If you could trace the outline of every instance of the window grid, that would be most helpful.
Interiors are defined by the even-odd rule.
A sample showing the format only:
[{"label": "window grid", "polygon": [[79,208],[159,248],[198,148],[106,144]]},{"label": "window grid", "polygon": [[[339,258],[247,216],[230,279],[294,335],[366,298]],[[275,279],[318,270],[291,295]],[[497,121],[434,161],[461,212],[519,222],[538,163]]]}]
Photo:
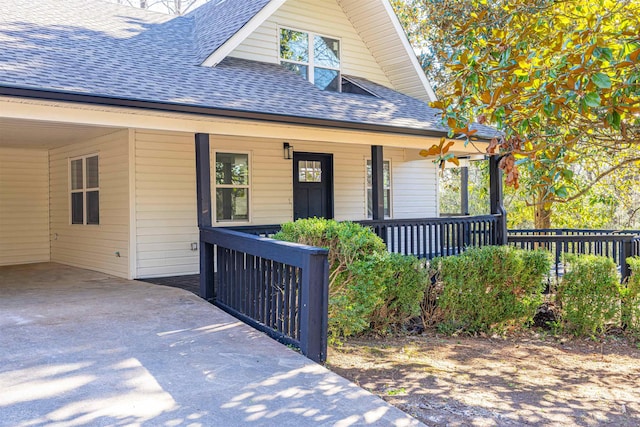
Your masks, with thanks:
[{"label": "window grid", "polygon": [[[99,183],[99,158],[97,154],[82,156],[69,159],[69,186],[70,198],[69,202],[70,224],[75,225],[99,225],[99,194],[100,190]],[[82,218],[75,218],[74,201],[74,194],[81,194],[80,205],[82,209]],[[96,203],[95,209],[97,209],[95,217],[89,218],[90,203]],[[95,158],[95,170],[90,171],[87,165],[90,163],[92,166]],[[92,195],[96,193],[97,199],[89,199],[88,194]],[[95,181],[95,186],[88,187],[89,181]],[[80,175],[77,174],[77,166],[73,165],[80,165]],[[95,176],[90,176],[91,171],[91,175],[95,174]]]},{"label": "window grid", "polygon": [[[216,166],[216,171],[214,183],[215,207],[215,223],[233,223],[237,222],[242,223],[250,222],[251,207],[250,198],[251,176],[250,153],[241,152],[219,151],[214,154]],[[241,157],[246,157],[246,173],[241,175],[245,183],[226,183],[220,182],[218,167],[223,164],[221,160],[224,156]],[[233,203],[234,190],[244,190],[246,207],[246,214],[237,216],[233,214],[233,209],[238,205]],[[225,219],[225,212],[231,213],[231,217]],[[227,198],[231,205],[227,206],[224,205]],[[232,190],[231,192],[220,192],[217,190],[226,190]],[[243,164],[232,164],[236,166]]]},{"label": "window grid", "polygon": [[322,163],[319,161],[313,161],[301,160],[298,164],[298,168],[299,182],[307,182],[318,183],[322,182]]},{"label": "window grid", "polygon": [[[385,218],[391,218],[392,214],[391,180],[392,182],[391,171],[391,164],[390,160],[383,160],[383,175],[384,205],[384,214]],[[372,183],[372,161],[369,159],[366,160],[366,212],[367,218],[372,218],[372,190],[373,192]]]},{"label": "window grid", "polygon": [[[279,59],[282,65],[289,64],[293,64],[303,66],[307,68],[306,73],[306,78],[310,83],[315,84],[315,69],[337,71],[338,74],[337,79],[338,83],[336,91],[341,92],[341,86],[340,82],[341,78],[341,44],[342,46],[340,38],[325,36],[317,33],[306,31],[295,30],[283,27],[279,29],[279,45],[281,47],[283,31],[290,31],[305,34],[307,35],[307,49],[308,61],[300,61],[292,59],[283,58],[281,48],[279,47]],[[338,66],[334,67],[330,65],[316,65],[315,42],[317,38],[333,40],[337,43],[337,53]]]}]

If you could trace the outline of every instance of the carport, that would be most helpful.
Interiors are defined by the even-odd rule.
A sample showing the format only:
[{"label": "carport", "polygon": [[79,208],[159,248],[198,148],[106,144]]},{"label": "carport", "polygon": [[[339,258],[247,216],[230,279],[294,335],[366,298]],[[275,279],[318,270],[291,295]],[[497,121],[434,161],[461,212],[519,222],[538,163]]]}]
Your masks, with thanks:
[{"label": "carport", "polygon": [[121,279],[105,274],[53,263],[0,267],[0,390],[0,426],[143,425],[155,426],[318,425],[419,425],[415,420],[369,393],[242,323],[189,292],[173,288]]},{"label": "carport", "polygon": [[[85,125],[49,120],[40,120],[0,117],[0,266],[51,261],[104,272],[121,277],[130,277],[130,268],[129,209],[129,167],[128,163],[129,145],[129,131],[122,127]],[[83,162],[90,156],[99,157],[99,177],[92,192],[99,201],[99,225],[83,218],[84,212],[80,211],[80,223],[76,222],[71,213],[71,200],[76,196],[85,197],[87,183],[83,175],[87,174],[86,168],[80,168],[80,187],[74,187],[71,180],[71,164]],[[9,107],[3,113],[13,113],[18,109]]]}]

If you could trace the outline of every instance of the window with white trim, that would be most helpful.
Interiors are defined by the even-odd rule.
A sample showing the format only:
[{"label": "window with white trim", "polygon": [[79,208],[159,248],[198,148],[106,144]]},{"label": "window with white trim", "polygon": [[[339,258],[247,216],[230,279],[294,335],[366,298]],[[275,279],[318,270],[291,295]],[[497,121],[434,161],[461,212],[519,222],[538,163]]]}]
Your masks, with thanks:
[{"label": "window with white trim", "polygon": [[216,152],[215,171],[215,196],[216,222],[245,222],[249,221],[249,197],[250,191],[249,158],[249,154],[245,153],[238,153]]},{"label": "window with white trim", "polygon": [[100,216],[99,201],[99,159],[98,155],[90,155],[76,158],[69,159],[70,193],[70,220],[71,224],[85,225],[99,225]]},{"label": "window with white trim", "polygon": [[[383,172],[384,216],[391,218],[391,185],[390,162],[389,160],[383,160]],[[372,164],[371,160],[367,160],[366,164],[367,184],[366,198],[367,200],[367,218],[372,218],[373,214],[372,199]]]},{"label": "window with white trim", "polygon": [[339,92],[341,88],[340,57],[340,41],[335,38],[328,37],[313,33],[280,28],[280,64],[305,78],[322,90]]}]

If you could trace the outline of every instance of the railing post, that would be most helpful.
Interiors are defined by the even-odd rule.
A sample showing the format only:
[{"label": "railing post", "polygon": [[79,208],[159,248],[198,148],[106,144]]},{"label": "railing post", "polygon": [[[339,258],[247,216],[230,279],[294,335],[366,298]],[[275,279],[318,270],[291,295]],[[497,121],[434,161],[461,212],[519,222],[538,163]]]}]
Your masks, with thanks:
[{"label": "railing post", "polygon": [[630,239],[626,239],[621,242],[620,253],[621,278],[623,282],[631,275],[631,270],[627,260],[628,257],[632,256],[633,249],[632,246],[633,237],[628,238]]},{"label": "railing post", "polygon": [[384,219],[384,175],[383,171],[384,167],[383,154],[383,147],[375,145],[371,147],[372,194],[372,219],[375,221]]},{"label": "railing post", "polygon": [[469,215],[469,169],[466,165],[461,168],[461,215]]},{"label": "railing post", "polygon": [[206,300],[211,300],[215,299],[214,290],[214,248],[212,244],[206,243],[202,237],[202,232],[203,228],[212,227],[212,218],[211,211],[212,207],[211,196],[210,161],[209,134],[197,133],[195,139],[196,176],[198,220],[198,224],[200,231],[200,296]]},{"label": "railing post", "polygon": [[329,273],[328,258],[326,254],[314,254],[308,256],[302,269],[300,320],[300,348],[303,354],[315,362],[321,363],[326,361],[327,347],[328,313],[328,301]]},{"label": "railing post", "polygon": [[500,157],[497,155],[490,155],[489,160],[490,188],[490,205],[491,213],[495,215],[499,215],[497,226],[497,245],[506,245],[508,242],[508,237],[506,216],[506,212],[503,203],[502,171],[499,166]]}]

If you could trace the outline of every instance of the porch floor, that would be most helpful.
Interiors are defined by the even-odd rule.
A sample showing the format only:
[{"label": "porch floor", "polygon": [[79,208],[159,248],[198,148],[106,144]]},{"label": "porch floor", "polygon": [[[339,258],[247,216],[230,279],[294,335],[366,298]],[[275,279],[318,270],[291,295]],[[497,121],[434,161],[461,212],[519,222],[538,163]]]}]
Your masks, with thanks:
[{"label": "porch floor", "polygon": [[417,421],[371,394],[240,322],[191,293],[179,289],[120,279],[103,274],[56,264],[36,264],[25,266],[0,267],[0,411],[0,426],[88,425],[209,426],[273,425],[284,426],[317,425],[420,425]]},{"label": "porch floor", "polygon": [[182,289],[193,293],[196,295],[200,296],[200,285],[199,283],[200,277],[197,273],[196,275],[175,276],[154,278],[143,279],[139,279],[139,281]]}]

